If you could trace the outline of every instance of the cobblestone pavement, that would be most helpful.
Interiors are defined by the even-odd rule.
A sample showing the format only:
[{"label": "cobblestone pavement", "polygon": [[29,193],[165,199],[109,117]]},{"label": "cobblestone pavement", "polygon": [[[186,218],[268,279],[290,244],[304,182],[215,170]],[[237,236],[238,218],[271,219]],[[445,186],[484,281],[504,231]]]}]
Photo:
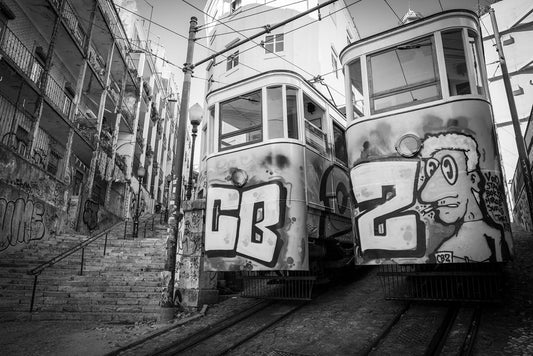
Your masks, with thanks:
[{"label": "cobblestone pavement", "polygon": [[[359,274],[359,279],[348,285],[337,285],[334,295],[324,295],[263,334],[261,338],[241,346],[232,354],[239,355],[281,355],[290,353],[304,355],[356,355],[361,353],[377,335],[378,330],[390,320],[402,306],[403,302],[385,301],[375,270],[363,270]],[[172,326],[168,324],[143,323],[130,325],[121,325],[91,322],[53,321],[15,321],[0,323],[0,334],[3,342],[0,354],[11,355],[104,355],[148,335]],[[533,355],[533,234],[517,230],[514,234],[515,258],[506,268],[505,303],[484,307],[477,339],[474,348],[474,355]],[[258,301],[235,297],[208,308],[204,317],[193,313],[181,313],[175,322],[193,320],[173,329],[169,338],[185,338],[201,328],[214,324],[230,313],[248,308]],[[128,351],[123,355],[146,355],[160,346],[153,343]]]}]

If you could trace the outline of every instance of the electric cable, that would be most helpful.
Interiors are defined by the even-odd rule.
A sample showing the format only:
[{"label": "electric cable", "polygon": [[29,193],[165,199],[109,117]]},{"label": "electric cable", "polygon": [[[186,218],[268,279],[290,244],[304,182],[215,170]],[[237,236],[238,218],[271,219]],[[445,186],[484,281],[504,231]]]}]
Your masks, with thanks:
[{"label": "electric cable", "polygon": [[[273,0],[266,2],[263,5],[262,3],[252,7],[245,9],[241,10],[239,13],[241,14],[249,11],[254,9],[271,3],[276,1],[278,0]],[[202,29],[218,22],[218,20],[214,21],[213,21],[200,26],[201,30]],[[232,17],[233,13],[231,13],[221,18],[220,20],[224,20],[223,19]],[[204,14],[206,13],[202,11]]]},{"label": "electric cable", "polygon": [[399,24],[402,24],[402,20],[401,19],[396,13],[387,0],[384,0],[384,1],[387,5],[397,18],[399,22]]}]

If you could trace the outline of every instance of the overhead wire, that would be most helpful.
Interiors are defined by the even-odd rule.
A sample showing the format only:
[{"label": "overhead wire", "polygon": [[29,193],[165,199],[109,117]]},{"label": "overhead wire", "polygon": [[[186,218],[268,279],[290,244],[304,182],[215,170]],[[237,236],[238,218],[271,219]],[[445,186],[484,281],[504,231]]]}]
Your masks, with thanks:
[{"label": "overhead wire", "polygon": [[387,0],[384,0],[384,1],[387,5],[397,18],[400,24],[402,24],[402,20],[401,19],[396,13]]}]

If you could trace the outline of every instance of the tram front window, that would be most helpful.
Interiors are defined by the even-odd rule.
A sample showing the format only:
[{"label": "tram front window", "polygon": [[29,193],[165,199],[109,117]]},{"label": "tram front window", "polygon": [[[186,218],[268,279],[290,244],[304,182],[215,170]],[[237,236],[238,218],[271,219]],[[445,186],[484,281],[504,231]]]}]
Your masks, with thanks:
[{"label": "tram front window", "polygon": [[364,97],[362,81],[363,83],[361,65],[361,60],[362,59],[358,58],[350,63],[348,67],[351,85],[352,97],[352,103],[354,110],[354,117],[363,116],[364,114]]},{"label": "tram front window", "polygon": [[284,136],[283,114],[282,91],[282,86],[277,86],[273,87],[267,87],[267,106],[268,128],[268,135],[270,139],[279,138],[283,138]]},{"label": "tram front window", "polygon": [[406,43],[370,56],[368,62],[370,81],[370,94],[373,114],[428,101],[440,99],[441,97],[435,51],[435,47],[431,36],[411,42]]},{"label": "tram front window", "polygon": [[261,89],[254,92],[239,96],[224,102],[220,104],[220,144],[219,149],[224,150],[234,147],[262,141],[262,100]]},{"label": "tram front window", "polygon": [[448,82],[449,91],[451,96],[471,94],[470,85],[465,52],[463,42],[461,29],[454,30],[448,31],[442,33],[442,39]]},{"label": "tram front window", "polygon": [[484,95],[483,86],[483,81],[481,71],[481,65],[479,53],[478,38],[477,34],[473,30],[468,30],[467,34],[468,42],[468,48],[470,52],[471,50],[472,55],[474,75],[474,78],[476,86],[477,94]]}]

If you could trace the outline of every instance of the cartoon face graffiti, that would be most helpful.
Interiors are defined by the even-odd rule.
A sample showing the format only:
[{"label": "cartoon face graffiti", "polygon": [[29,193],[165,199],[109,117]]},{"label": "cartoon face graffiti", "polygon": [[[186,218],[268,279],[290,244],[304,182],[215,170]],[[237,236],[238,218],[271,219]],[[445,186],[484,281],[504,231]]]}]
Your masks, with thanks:
[{"label": "cartoon face graffiti", "polygon": [[[478,202],[480,190],[480,175],[477,170],[477,155],[475,143],[472,139],[473,145],[458,146],[452,149],[445,146],[440,149],[431,145],[436,141],[433,137],[427,140],[429,144],[424,143],[424,149],[421,153],[429,156],[425,162],[425,168],[426,180],[420,194],[421,201],[430,205],[436,213],[435,219],[445,224],[453,224],[462,219],[468,221],[482,219],[482,214]],[[428,155],[429,151],[435,149],[432,153]]]},{"label": "cartoon face graffiti", "polygon": [[486,214],[481,201],[483,185],[479,165],[479,156],[476,142],[470,136],[450,133],[427,137],[420,155],[425,161],[425,181],[420,190],[420,199],[422,203],[429,204],[430,208],[425,210],[424,214],[435,212],[434,220],[445,225],[455,225],[455,232],[446,238],[437,248],[434,255],[437,263],[501,260],[502,252],[507,247],[502,239],[502,231],[494,226],[493,222]]}]

